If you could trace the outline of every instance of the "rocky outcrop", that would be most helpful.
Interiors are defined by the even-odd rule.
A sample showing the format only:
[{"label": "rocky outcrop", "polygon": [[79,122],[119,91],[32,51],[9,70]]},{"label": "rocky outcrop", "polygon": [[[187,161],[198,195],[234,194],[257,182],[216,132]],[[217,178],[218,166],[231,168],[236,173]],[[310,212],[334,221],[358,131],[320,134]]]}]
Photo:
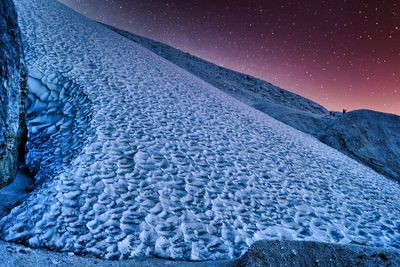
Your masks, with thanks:
[{"label": "rocky outcrop", "polygon": [[375,170],[400,182],[400,116],[367,110],[357,110],[343,115],[336,119],[321,137],[321,141],[345,153],[369,166]]},{"label": "rocky outcrop", "polygon": [[374,248],[355,245],[338,245],[314,242],[290,241],[281,240],[283,241],[261,241],[257,242],[241,257],[235,260],[193,262],[184,261],[168,260],[157,258],[135,259],[116,261],[111,261],[95,258],[75,256],[70,253],[60,253],[42,250],[35,250],[16,244],[7,243],[0,241],[0,266],[8,266],[12,267],[23,266],[38,267],[47,266],[70,267],[68,266],[81,267],[91,266],[104,267],[130,267],[134,266],[147,267],[161,267],[165,266],[174,267],[240,267],[263,266],[284,266],[288,267],[309,266],[325,266],[329,267],[346,266],[366,266],[370,267],[379,266],[397,266],[400,261],[400,252],[395,250]]},{"label": "rocky outcrop", "polygon": [[16,174],[18,159],[18,147],[24,131],[24,114],[26,79],[25,70],[23,62],[23,49],[17,19],[17,17],[13,1],[9,0],[2,0],[0,3],[0,188],[12,181]]},{"label": "rocky outcrop", "polygon": [[398,250],[394,250],[354,245],[344,245],[313,242],[302,242],[294,241],[278,240],[276,241],[261,241],[257,242],[239,259],[235,262],[234,266],[240,267],[265,266],[352,266],[398,266],[400,259],[400,255]]}]

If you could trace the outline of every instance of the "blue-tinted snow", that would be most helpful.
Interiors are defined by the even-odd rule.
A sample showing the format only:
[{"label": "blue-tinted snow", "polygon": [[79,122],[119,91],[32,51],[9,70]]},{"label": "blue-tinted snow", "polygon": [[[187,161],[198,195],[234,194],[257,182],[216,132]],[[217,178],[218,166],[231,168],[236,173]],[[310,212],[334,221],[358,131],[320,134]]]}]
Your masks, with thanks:
[{"label": "blue-tinted snow", "polygon": [[[262,239],[278,239],[315,240],[334,243],[357,243],[371,246],[400,247],[400,220],[399,185],[391,181],[312,138],[238,101],[154,54],[106,28],[91,21],[52,0],[17,0],[16,4],[20,13],[21,24],[27,46],[27,58],[31,79],[43,75],[40,86],[51,80],[47,88],[61,86],[60,79],[73,83],[75,92],[68,98],[58,97],[62,107],[56,106],[56,113],[65,114],[68,119],[55,120],[60,124],[48,125],[52,119],[39,119],[32,127],[55,128],[56,132],[64,126],[69,154],[59,150],[59,134],[48,134],[48,141],[33,147],[33,151],[41,151],[45,164],[33,163],[39,170],[36,178],[43,182],[28,199],[0,222],[0,235],[4,240],[25,242],[31,246],[91,255],[112,259],[157,255],[165,258],[203,260],[239,257],[253,242]],[[51,108],[47,102],[43,102],[46,107],[38,112],[46,114]],[[46,140],[40,136],[29,141]],[[35,120],[34,112],[28,120]],[[31,95],[31,100],[42,99]],[[51,155],[50,150],[59,151]]]}]

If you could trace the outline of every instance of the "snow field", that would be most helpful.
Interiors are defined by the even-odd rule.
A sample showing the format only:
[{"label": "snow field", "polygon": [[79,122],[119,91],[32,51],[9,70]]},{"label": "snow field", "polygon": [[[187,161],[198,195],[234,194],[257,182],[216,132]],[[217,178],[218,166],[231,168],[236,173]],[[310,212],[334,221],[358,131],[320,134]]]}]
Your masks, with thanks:
[{"label": "snow field", "polygon": [[[121,259],[147,256],[191,260],[211,260],[239,257],[255,241],[263,239],[281,239],[312,240],[336,243],[356,243],[374,246],[400,248],[400,220],[399,185],[389,180],[309,136],[287,126],[225,94],[145,49],[51,0],[16,0],[26,44],[31,87],[29,125],[32,134],[29,139],[30,166],[37,169],[37,177],[42,183],[25,202],[0,221],[0,235],[4,240],[25,242],[31,246],[91,255],[108,259]],[[64,86],[69,80],[72,87]]]}]

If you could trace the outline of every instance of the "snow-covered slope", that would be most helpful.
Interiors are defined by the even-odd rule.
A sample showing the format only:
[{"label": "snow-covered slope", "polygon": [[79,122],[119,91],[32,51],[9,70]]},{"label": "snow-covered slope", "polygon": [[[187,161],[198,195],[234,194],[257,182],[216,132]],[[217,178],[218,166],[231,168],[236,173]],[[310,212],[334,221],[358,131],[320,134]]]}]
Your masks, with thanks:
[{"label": "snow-covered slope", "polygon": [[[226,93],[284,123],[301,131],[310,134],[331,146],[343,152],[375,170],[396,180],[400,181],[399,167],[400,161],[400,150],[396,142],[400,142],[397,125],[400,117],[389,114],[377,113],[372,111],[363,113],[363,116],[359,116],[360,112],[356,111],[347,113],[344,120],[339,112],[328,112],[325,108],[310,100],[292,93],[256,78],[221,67],[162,43],[128,32],[105,25],[114,31],[148,49],[207,82]],[[363,136],[370,137],[362,139],[362,150],[359,145],[352,145],[358,137],[350,137],[356,133],[364,133]],[[342,128],[339,132],[336,128]]]},{"label": "snow-covered slope", "polygon": [[278,87],[267,82],[248,75],[219,66],[170,46],[141,36],[106,25],[105,25],[114,31],[148,49],[178,66],[184,69],[228,94],[255,108],[269,108],[273,110],[276,108],[293,109],[309,113],[320,116],[327,115],[328,111],[320,105],[308,99]]},{"label": "snow-covered slope", "polygon": [[42,181],[27,200],[0,221],[0,236],[7,241],[24,242],[32,246],[92,255],[111,259],[156,255],[163,258],[206,260],[238,257],[254,242],[261,239],[278,239],[315,240],[334,243],[351,243],[400,248],[400,186],[311,137],[283,124],[227,95],[203,81],[131,41],[51,0],[16,0],[27,49],[27,59],[30,72],[28,165],[37,171],[37,179]]}]

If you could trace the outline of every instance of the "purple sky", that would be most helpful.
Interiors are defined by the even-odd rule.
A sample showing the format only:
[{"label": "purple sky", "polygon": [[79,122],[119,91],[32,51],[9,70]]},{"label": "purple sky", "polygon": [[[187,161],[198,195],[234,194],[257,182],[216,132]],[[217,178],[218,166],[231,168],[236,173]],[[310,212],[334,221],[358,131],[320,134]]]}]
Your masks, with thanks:
[{"label": "purple sky", "polygon": [[215,0],[209,1],[107,0],[61,0],[65,3],[83,14],[100,21],[147,37],[161,41],[223,66],[253,75],[300,94],[316,101],[330,109],[354,109],[365,108],[400,114],[400,1],[354,1],[348,0],[332,1],[240,1],[236,0],[224,1]]}]

